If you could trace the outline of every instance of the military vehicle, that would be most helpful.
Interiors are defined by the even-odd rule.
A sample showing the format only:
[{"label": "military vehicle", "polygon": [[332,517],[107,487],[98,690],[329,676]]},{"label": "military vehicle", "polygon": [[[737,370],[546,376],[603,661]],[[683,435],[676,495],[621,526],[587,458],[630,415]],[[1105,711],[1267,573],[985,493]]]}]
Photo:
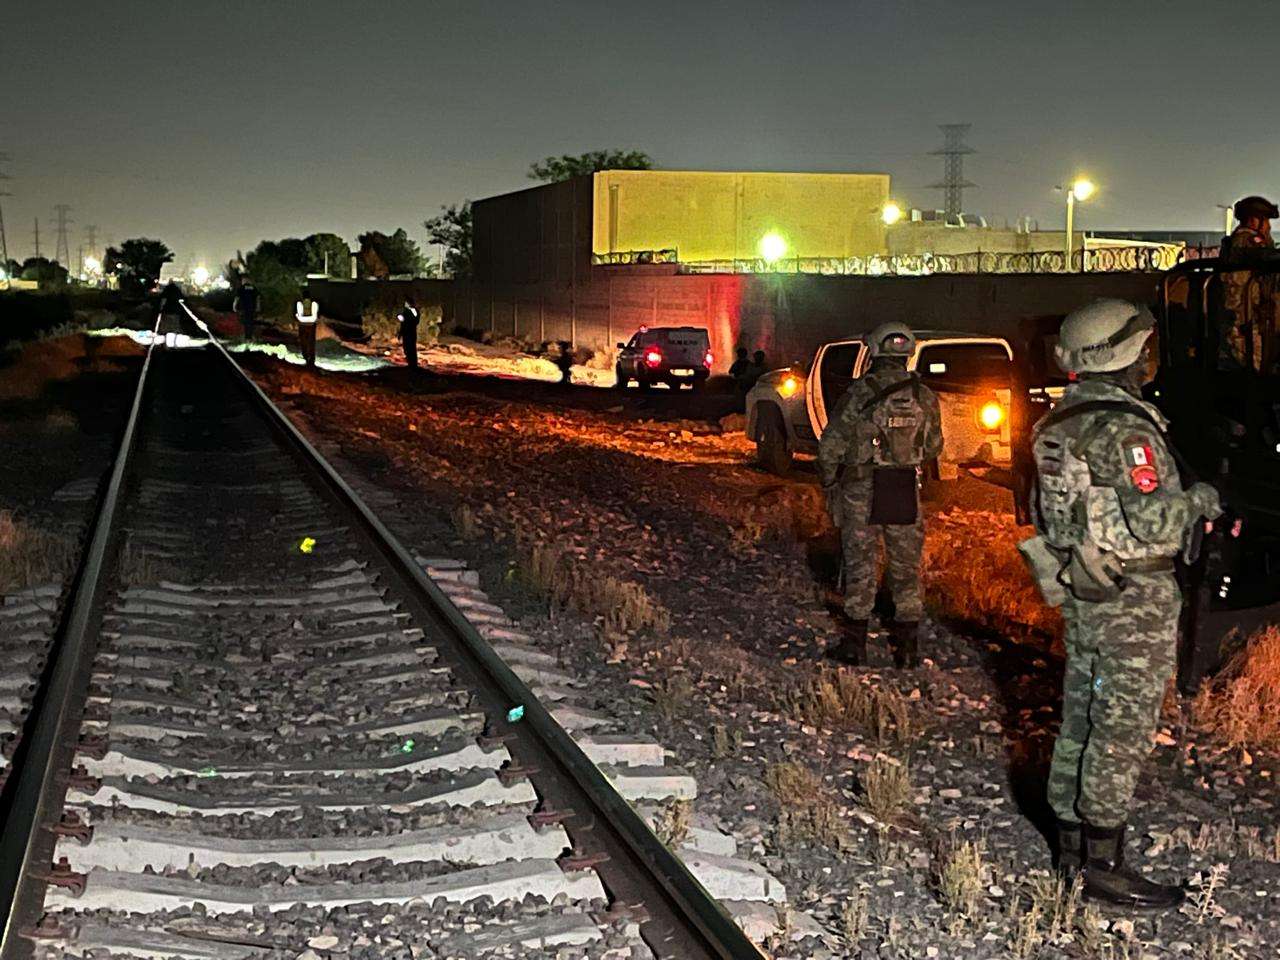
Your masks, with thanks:
[{"label": "military vehicle", "polygon": [[1187,597],[1179,661],[1179,686],[1189,693],[1255,630],[1269,623],[1280,623],[1280,259],[1258,260],[1246,265],[1205,258],[1180,264],[1164,274],[1157,305],[1159,369],[1148,395],[1170,419],[1170,438],[1185,462],[1184,479],[1211,482],[1219,489],[1228,512],[1204,539],[1199,560],[1185,571]]}]

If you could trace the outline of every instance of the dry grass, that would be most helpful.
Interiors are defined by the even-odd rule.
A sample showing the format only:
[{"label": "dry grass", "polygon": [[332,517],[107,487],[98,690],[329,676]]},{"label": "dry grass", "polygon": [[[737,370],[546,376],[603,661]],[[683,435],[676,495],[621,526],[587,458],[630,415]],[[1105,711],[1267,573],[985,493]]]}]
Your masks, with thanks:
[{"label": "dry grass", "polygon": [[41,584],[60,583],[72,572],[76,558],[76,543],[65,535],[48,532],[18,518],[11,511],[0,511],[0,594],[27,589]]},{"label": "dry grass", "polygon": [[161,558],[130,542],[121,549],[117,567],[119,579],[123,586],[132,586],[147,584],[153,584],[159,581]]},{"label": "dry grass", "polygon": [[695,691],[694,685],[686,673],[676,673],[664,680],[655,683],[652,689],[652,696],[656,710],[667,722],[671,722],[686,709]]},{"label": "dry grass", "polygon": [[866,891],[860,889],[852,892],[841,908],[840,919],[840,930],[850,945],[858,944],[866,933],[869,917],[869,899]]},{"label": "dry grass", "polygon": [[1280,627],[1270,626],[1252,636],[1244,647],[1233,656],[1219,675],[1202,687],[1193,704],[1193,716],[1196,722],[1229,745],[1280,748]]},{"label": "dry grass", "polygon": [[670,613],[641,586],[600,572],[598,568],[576,554],[552,542],[542,540],[530,543],[522,551],[527,559],[523,567],[523,576],[528,585],[548,596],[554,608],[573,608],[588,616],[601,618],[606,634],[619,635],[647,629],[657,634],[666,634],[670,629]]},{"label": "dry grass", "polygon": [[778,826],[778,839],[782,847],[792,840],[817,842],[843,851],[849,844],[850,838],[839,805],[833,793],[818,776],[802,765],[794,762],[779,762],[765,769],[764,782],[781,807]]},{"label": "dry grass", "polygon": [[854,672],[820,668],[785,693],[785,705],[792,716],[799,722],[825,729],[861,728],[873,733],[879,743],[906,747],[914,743],[923,731],[922,719],[909,700],[892,687],[878,685]]},{"label": "dry grass", "polygon": [[954,833],[944,838],[938,845],[935,858],[934,879],[937,892],[950,917],[952,936],[956,935],[969,923],[977,919],[984,902],[983,893],[989,882],[990,867],[985,858],[985,841],[960,840]]},{"label": "dry grass", "polygon": [[899,821],[908,809],[911,801],[911,787],[909,773],[905,765],[889,758],[880,756],[873,759],[867,766],[861,780],[861,797],[863,805],[870,814],[883,824],[890,824]]},{"label": "dry grass", "polygon": [[1042,602],[1015,544],[1030,534],[1030,528],[1017,526],[1012,516],[984,511],[955,511],[935,516],[928,526],[923,565],[926,594],[942,615],[1015,637],[1031,634],[1053,637],[1061,635],[1061,616]]},{"label": "dry grass", "polygon": [[687,839],[692,822],[693,804],[687,800],[670,799],[664,801],[654,817],[653,826],[655,834],[662,843],[673,848],[681,844]]}]

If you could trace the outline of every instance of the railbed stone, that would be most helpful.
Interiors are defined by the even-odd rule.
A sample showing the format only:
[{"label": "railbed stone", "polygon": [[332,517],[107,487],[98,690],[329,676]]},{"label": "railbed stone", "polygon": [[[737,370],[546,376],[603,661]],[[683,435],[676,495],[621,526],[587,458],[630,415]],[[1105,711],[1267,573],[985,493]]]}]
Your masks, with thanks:
[{"label": "railbed stone", "polygon": [[590,871],[566,872],[552,859],[536,859],[474,868],[412,882],[377,884],[332,884],[320,886],[233,887],[164,876],[94,869],[89,872],[84,892],[78,898],[60,888],[51,888],[46,896],[46,909],[73,908],[77,910],[118,909],[136,912],[162,911],[199,902],[208,914],[228,914],[262,907],[273,912],[299,905],[337,907],[364,903],[403,904],[419,900],[463,903],[474,898],[515,899],[533,894],[551,899],[561,895],[573,899],[604,898],[604,892],[597,875]]}]

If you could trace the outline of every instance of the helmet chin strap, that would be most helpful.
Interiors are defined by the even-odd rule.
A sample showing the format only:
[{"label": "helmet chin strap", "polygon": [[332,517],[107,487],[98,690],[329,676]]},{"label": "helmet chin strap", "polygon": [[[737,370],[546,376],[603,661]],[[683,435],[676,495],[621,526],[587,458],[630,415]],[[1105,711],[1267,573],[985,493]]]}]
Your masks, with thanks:
[{"label": "helmet chin strap", "polygon": [[1142,397],[1142,390],[1146,382],[1147,370],[1144,362],[1136,362],[1120,370],[1104,372],[1081,372],[1077,375],[1081,381],[1089,380],[1105,382],[1119,387],[1139,399]]}]

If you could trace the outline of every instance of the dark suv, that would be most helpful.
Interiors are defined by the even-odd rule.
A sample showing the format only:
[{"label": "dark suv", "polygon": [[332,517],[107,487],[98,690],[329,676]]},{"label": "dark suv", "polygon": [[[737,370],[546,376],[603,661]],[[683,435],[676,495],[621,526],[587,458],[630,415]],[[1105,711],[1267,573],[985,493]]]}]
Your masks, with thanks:
[{"label": "dark suv", "polygon": [[626,344],[620,343],[616,369],[618,389],[624,389],[634,380],[641,389],[648,389],[657,383],[665,383],[673,389],[678,389],[681,384],[687,383],[695,390],[700,389],[710,374],[713,357],[709,349],[709,337],[706,329],[694,327],[666,327],[642,328]]}]

